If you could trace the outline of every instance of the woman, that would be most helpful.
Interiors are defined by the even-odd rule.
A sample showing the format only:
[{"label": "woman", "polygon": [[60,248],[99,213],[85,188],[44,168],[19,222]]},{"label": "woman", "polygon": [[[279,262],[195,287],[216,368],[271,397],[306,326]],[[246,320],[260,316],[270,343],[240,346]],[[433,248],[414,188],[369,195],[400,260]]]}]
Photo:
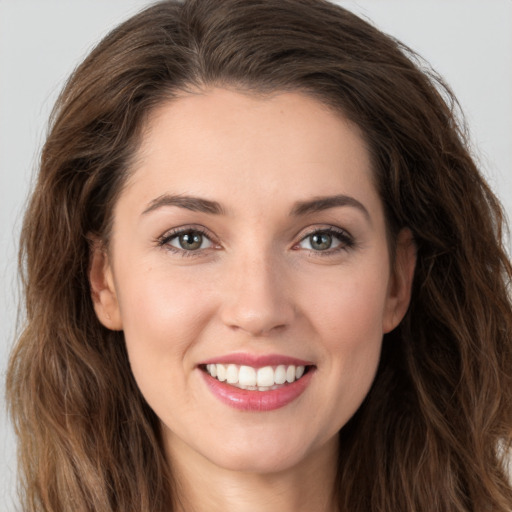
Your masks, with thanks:
[{"label": "woman", "polygon": [[157,3],[112,31],[75,72],[58,101],[23,230],[21,251],[26,289],[27,325],[12,356],[8,379],[11,410],[20,440],[20,460],[26,510],[177,510],[460,511],[511,510],[512,494],[505,467],[512,427],[510,266],[501,243],[502,211],[470,157],[454,110],[455,100],[439,79],[417,67],[409,51],[349,12],[321,0],[195,1]]}]

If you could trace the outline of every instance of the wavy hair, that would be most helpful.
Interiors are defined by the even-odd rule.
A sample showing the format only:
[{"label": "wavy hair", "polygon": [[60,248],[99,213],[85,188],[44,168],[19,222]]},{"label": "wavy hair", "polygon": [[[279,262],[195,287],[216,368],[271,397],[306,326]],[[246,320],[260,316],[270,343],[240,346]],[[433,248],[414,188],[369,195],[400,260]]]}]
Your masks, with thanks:
[{"label": "wavy hair", "polygon": [[108,242],[113,207],[132,165],[146,121],[156,107],[184,91],[224,86],[261,94],[278,91],[301,91],[332,107],[361,127],[372,157],[375,182],[383,202],[391,237],[405,226],[412,231],[417,248],[417,261],[410,309],[399,327],[384,337],[381,361],[373,387],[355,416],[342,428],[337,483],[340,511],[511,512],[512,492],[505,463],[512,436],[512,315],[509,286],[512,270],[502,243],[504,220],[500,205],[473,162],[455,98],[446,85],[412,51],[348,11],[322,0],[192,0],[184,2],[164,1],[147,8],[112,31],[73,73],[57,102],[41,158],[39,174],[23,224],[19,262],[25,291],[26,322],[11,356],[7,382],[8,401],[19,440],[19,469],[24,511],[120,512],[169,510],[176,494],[160,440],[158,420],[142,397],[131,374],[122,333],[105,330],[94,314],[88,280],[90,233]]}]

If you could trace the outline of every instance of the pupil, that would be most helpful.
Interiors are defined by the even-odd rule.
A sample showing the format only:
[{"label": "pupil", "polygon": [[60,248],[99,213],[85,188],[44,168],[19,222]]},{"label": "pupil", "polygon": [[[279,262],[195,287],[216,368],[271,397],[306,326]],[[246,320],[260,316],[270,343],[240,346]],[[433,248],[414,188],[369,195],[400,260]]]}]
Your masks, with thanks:
[{"label": "pupil", "polygon": [[194,250],[200,248],[202,241],[202,235],[199,233],[195,233],[191,232],[187,233],[181,235],[179,240],[182,248],[189,250]]},{"label": "pupil", "polygon": [[327,233],[316,234],[312,235],[311,240],[311,244],[314,249],[321,250],[326,250],[330,248],[332,244],[332,236]]}]

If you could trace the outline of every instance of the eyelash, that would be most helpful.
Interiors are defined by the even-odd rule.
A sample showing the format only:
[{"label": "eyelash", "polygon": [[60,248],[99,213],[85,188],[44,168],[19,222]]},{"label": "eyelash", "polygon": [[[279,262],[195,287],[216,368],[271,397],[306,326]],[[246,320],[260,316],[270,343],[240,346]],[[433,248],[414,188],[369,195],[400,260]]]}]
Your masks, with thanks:
[{"label": "eyelash", "polygon": [[[346,231],[342,229],[331,226],[324,228],[316,228],[306,233],[291,249],[300,250],[300,244],[314,235],[325,234],[329,235],[337,239],[341,243],[336,247],[323,250],[304,249],[315,256],[326,257],[332,256],[342,251],[348,251],[356,246],[354,238]],[[170,252],[185,257],[195,257],[200,256],[206,249],[187,250],[178,248],[170,245],[171,240],[188,233],[199,234],[207,239],[215,246],[220,247],[213,237],[203,226],[188,226],[186,227],[173,229],[160,237],[156,240],[158,247],[164,248]]]},{"label": "eyelash", "polygon": [[294,248],[299,246],[301,243],[314,235],[325,234],[329,235],[336,239],[340,242],[339,246],[321,251],[321,250],[306,249],[310,253],[314,255],[314,256],[327,257],[335,255],[342,251],[348,251],[355,247],[356,243],[353,237],[345,230],[331,226],[324,228],[317,228],[313,229],[304,235],[297,244],[294,245]]},{"label": "eyelash", "polygon": [[185,226],[187,227],[173,229],[157,239],[157,245],[167,250],[172,253],[177,254],[183,257],[195,257],[200,256],[205,249],[191,250],[180,249],[171,245],[170,242],[174,239],[180,236],[188,233],[199,234],[211,242],[214,246],[218,244],[214,241],[214,237],[208,233],[206,229],[200,226]]}]

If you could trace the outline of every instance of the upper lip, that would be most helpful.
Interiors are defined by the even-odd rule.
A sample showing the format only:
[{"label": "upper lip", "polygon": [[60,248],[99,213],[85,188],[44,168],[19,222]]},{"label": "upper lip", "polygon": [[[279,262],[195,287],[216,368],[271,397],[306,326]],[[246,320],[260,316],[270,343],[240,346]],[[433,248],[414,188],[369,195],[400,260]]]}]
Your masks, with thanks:
[{"label": "upper lip", "polygon": [[232,364],[248,366],[259,368],[267,366],[289,365],[302,366],[309,366],[313,364],[312,362],[289,356],[276,354],[257,355],[246,353],[234,353],[232,354],[228,354],[202,361],[199,365],[216,364]]}]

